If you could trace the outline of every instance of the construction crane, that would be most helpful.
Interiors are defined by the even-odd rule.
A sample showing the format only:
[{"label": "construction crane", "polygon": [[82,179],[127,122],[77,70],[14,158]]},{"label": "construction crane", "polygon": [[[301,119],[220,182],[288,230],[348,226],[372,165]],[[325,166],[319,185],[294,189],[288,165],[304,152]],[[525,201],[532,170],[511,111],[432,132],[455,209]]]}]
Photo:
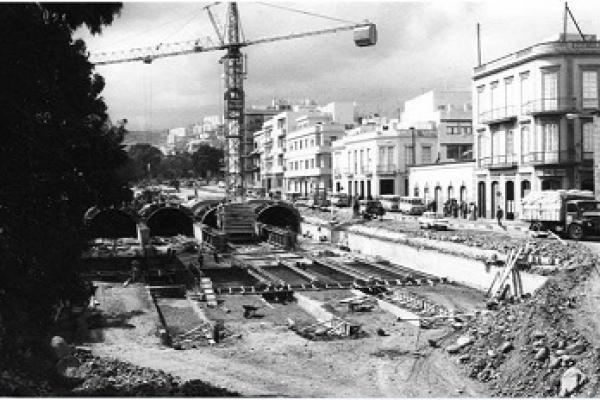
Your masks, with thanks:
[{"label": "construction crane", "polygon": [[223,31],[218,25],[210,8],[221,3],[215,2],[204,7],[217,36],[216,42],[210,38],[171,43],[161,43],[155,46],[120,51],[91,53],[89,57],[91,63],[98,66],[102,65],[133,62],[141,62],[149,64],[158,59],[169,57],[214,51],[225,50],[225,55],[219,60],[224,67],[224,120],[226,144],[225,154],[226,182],[226,196],[228,201],[245,201],[245,186],[244,177],[246,158],[246,141],[244,129],[244,118],[245,96],[243,85],[245,74],[245,59],[241,49],[247,46],[352,30],[354,31],[354,41],[357,46],[368,46],[375,45],[377,41],[376,25],[367,21],[360,23],[353,23],[331,28],[264,38],[253,40],[243,40],[238,7],[236,2],[228,3],[226,25]]}]

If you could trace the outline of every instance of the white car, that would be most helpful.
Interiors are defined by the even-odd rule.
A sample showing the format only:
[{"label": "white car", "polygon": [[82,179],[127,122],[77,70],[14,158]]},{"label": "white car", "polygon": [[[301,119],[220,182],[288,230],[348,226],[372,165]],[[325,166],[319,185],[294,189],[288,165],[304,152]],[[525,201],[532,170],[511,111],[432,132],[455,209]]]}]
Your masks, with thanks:
[{"label": "white car", "polygon": [[226,185],[224,181],[219,181],[217,186],[220,188],[224,188],[223,189],[227,186]]},{"label": "white car", "polygon": [[449,224],[448,220],[438,216],[435,212],[425,212],[417,220],[419,224],[420,228],[424,229],[449,230]]}]

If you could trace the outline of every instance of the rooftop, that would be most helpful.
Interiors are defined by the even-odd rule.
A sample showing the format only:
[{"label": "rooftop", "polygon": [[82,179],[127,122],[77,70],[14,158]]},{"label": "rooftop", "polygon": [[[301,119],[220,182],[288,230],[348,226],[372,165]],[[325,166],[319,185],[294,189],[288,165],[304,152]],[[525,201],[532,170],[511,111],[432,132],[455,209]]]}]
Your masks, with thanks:
[{"label": "rooftop", "polygon": [[490,61],[474,68],[474,79],[478,78],[505,68],[524,63],[533,59],[548,55],[574,55],[591,54],[600,55],[600,41],[596,40],[596,35],[585,35],[587,40],[573,40],[573,36],[568,36],[569,40],[565,41],[560,40],[541,42]]}]

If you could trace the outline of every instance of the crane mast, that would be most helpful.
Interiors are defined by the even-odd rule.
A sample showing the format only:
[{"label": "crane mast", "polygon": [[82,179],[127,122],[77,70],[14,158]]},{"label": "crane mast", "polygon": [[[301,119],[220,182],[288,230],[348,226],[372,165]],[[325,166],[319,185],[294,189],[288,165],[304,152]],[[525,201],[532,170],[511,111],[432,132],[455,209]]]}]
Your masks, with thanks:
[{"label": "crane mast", "polygon": [[225,87],[224,98],[224,120],[226,144],[225,154],[226,188],[226,197],[228,201],[245,201],[244,175],[246,154],[244,123],[244,116],[245,98],[243,86],[244,74],[244,57],[240,50],[241,46],[240,35],[239,12],[236,2],[231,2],[228,7],[227,24],[227,38],[226,53],[221,60],[224,66]]}]

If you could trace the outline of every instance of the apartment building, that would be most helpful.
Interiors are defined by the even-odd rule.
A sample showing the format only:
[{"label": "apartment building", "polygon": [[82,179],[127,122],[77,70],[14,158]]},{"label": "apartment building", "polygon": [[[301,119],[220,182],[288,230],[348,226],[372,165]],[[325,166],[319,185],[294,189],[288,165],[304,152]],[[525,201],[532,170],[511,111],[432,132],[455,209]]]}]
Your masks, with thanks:
[{"label": "apartment building", "polygon": [[437,134],[435,130],[425,129],[398,129],[398,120],[388,120],[384,118],[375,118],[367,120],[355,128],[346,131],[346,135],[332,143],[333,163],[333,192],[342,192],[354,197],[366,198],[389,194],[406,195],[410,194],[408,175],[408,166],[413,164],[432,163],[437,152]]},{"label": "apartment building", "polygon": [[401,114],[399,128],[408,129],[412,127],[417,129],[436,130],[438,134],[438,153],[435,160],[440,162],[463,161],[472,159],[472,152],[473,144],[471,91],[467,90],[460,91],[456,90],[431,90],[404,103],[404,110]]},{"label": "apartment building", "polygon": [[530,190],[579,189],[593,190],[593,136],[594,128],[592,114],[598,111],[598,74],[600,70],[600,44],[595,35],[585,35],[585,41],[578,35],[562,35],[509,54],[474,68],[473,83],[473,118],[475,126],[475,183],[480,216],[492,217],[500,206],[508,219],[519,217],[521,200]]},{"label": "apartment building", "polygon": [[284,174],[286,194],[289,198],[293,192],[303,196],[308,196],[316,191],[324,189],[330,191],[332,187],[331,168],[331,143],[344,135],[346,124],[334,122],[334,113],[315,110],[296,118],[296,127],[287,133],[286,139],[285,170]]}]

